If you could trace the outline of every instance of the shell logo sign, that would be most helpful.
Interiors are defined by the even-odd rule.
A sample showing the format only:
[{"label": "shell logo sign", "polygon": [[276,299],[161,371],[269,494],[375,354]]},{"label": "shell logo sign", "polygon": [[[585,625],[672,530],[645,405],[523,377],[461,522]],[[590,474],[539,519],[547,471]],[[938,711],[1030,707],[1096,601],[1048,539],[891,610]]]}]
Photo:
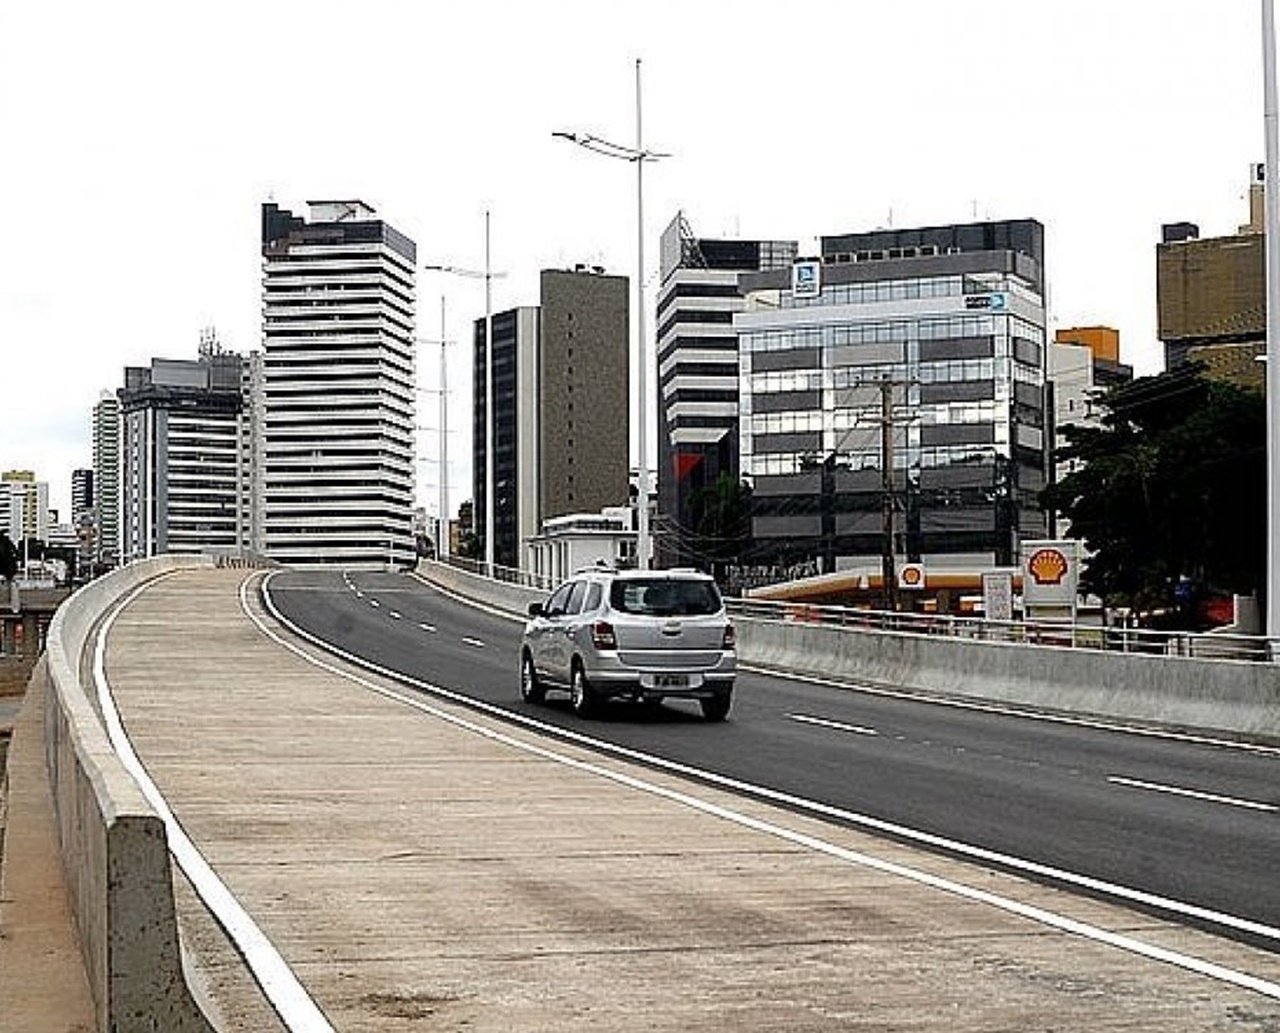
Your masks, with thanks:
[{"label": "shell logo sign", "polygon": [[925,585],[925,572],[922,564],[914,563],[908,563],[901,566],[898,577],[899,587],[906,589],[923,589]]},{"label": "shell logo sign", "polygon": [[1027,570],[1038,585],[1060,585],[1069,568],[1069,561],[1061,550],[1049,547],[1036,550],[1027,560]]}]

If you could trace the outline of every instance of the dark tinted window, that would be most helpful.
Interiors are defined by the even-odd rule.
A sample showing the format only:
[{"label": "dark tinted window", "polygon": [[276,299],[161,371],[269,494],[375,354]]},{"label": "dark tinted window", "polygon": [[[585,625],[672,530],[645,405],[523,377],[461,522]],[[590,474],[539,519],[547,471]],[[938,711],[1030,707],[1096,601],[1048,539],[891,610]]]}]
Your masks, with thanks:
[{"label": "dark tinted window", "polygon": [[587,595],[586,600],[583,606],[583,610],[587,612],[595,610],[600,604],[602,593],[602,586],[598,583],[591,583]]},{"label": "dark tinted window", "polygon": [[586,594],[588,583],[584,581],[579,581],[574,584],[568,602],[566,612],[569,614],[576,614],[581,611],[583,600]]},{"label": "dark tinted window", "polygon": [[668,616],[687,615],[691,616],[715,614],[721,609],[721,601],[714,582],[688,579],[646,578],[614,581],[610,591],[610,606],[621,613],[640,615]]},{"label": "dark tinted window", "polygon": [[552,616],[564,613],[570,590],[572,585],[566,584],[559,587],[551,596],[545,606],[544,611],[547,616]]}]

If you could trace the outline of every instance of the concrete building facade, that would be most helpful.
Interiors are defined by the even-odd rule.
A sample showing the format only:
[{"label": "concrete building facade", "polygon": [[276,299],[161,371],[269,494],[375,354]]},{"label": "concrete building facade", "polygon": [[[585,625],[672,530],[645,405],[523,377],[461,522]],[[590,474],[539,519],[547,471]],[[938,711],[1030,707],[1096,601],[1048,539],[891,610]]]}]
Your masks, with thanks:
[{"label": "concrete building facade", "polygon": [[1164,345],[1166,369],[1174,369],[1187,361],[1193,348],[1233,346],[1250,360],[1266,351],[1265,236],[1263,230],[1263,170],[1256,164],[1251,170],[1249,222],[1232,235],[1201,239],[1197,225],[1185,222],[1165,224],[1156,252],[1158,336]]},{"label": "concrete building facade", "polygon": [[[628,279],[585,268],[542,271],[540,278],[540,304],[493,314],[494,559],[497,565],[515,567],[527,562],[526,546],[548,518],[628,503],[629,361]],[[485,323],[477,319],[474,338],[473,491],[477,532],[483,541],[489,487],[486,483]]]},{"label": "concrete building facade", "polygon": [[880,571],[886,553],[933,569],[979,570],[1016,563],[1020,540],[1044,536],[1048,524],[1037,499],[1048,472],[1049,422],[1046,410],[1043,226],[1029,219],[840,235],[821,239],[821,258],[799,261],[789,270],[743,274],[744,310],[733,318],[740,350],[740,462],[753,487],[752,531],[757,555],[779,565],[814,560],[821,571]]},{"label": "concrete building facade", "polygon": [[261,530],[265,554],[286,563],[370,566],[412,562],[415,422],[415,244],[360,201],[311,201],[305,219],[269,203],[262,207],[263,307]]},{"label": "concrete building facade", "polygon": [[699,493],[713,487],[722,476],[740,479],[739,448],[738,339],[732,317],[744,307],[737,281],[741,273],[790,268],[797,253],[797,242],[697,238],[680,212],[662,234],[660,250],[660,285],[657,306],[658,417],[656,554],[659,567],[705,562],[697,550],[696,501]]},{"label": "concrete building facade", "polygon": [[109,569],[119,564],[121,554],[120,531],[120,451],[121,424],[119,399],[109,392],[103,392],[92,413],[92,461],[95,490],[93,513],[95,532],[95,560],[102,567]]},{"label": "concrete building facade", "polygon": [[249,507],[245,490],[242,359],[237,353],[205,353],[195,360],[153,359],[150,366],[125,369],[125,386],[119,391],[122,425],[122,490],[121,523],[123,558],[130,561],[166,553],[241,552],[248,548]]}]

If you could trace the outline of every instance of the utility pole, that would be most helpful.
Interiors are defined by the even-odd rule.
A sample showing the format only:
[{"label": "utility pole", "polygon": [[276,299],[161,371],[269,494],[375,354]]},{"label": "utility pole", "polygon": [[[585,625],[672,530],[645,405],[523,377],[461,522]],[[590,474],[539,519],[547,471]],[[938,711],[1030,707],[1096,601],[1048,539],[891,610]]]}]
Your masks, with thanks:
[{"label": "utility pole", "polygon": [[886,609],[897,610],[896,587],[896,569],[894,543],[895,523],[895,491],[893,475],[894,451],[893,381],[886,378],[879,381],[881,397],[881,418],[882,518],[882,579],[884,588]]}]

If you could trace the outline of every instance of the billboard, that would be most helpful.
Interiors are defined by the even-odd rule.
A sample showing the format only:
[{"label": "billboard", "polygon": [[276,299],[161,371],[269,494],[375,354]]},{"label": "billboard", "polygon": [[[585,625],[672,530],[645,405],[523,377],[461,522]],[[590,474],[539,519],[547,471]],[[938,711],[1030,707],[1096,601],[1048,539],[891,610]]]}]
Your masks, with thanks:
[{"label": "billboard", "polygon": [[1024,608],[1028,617],[1065,614],[1074,616],[1077,598],[1081,549],[1078,540],[1039,540],[1022,542],[1022,564]]},{"label": "billboard", "polygon": [[794,263],[792,267],[792,292],[795,297],[819,297],[821,292],[821,264],[815,260],[802,260]]}]

